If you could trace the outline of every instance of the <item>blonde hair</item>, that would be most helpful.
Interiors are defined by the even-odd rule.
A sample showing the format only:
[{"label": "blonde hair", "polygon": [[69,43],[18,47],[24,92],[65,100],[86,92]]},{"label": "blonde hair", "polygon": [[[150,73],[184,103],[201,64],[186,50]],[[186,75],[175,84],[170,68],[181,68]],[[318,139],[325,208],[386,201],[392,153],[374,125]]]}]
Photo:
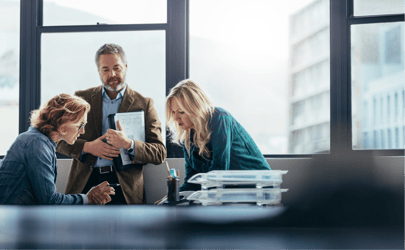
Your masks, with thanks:
[{"label": "blonde hair", "polygon": [[31,126],[36,128],[42,133],[48,137],[52,132],[57,132],[61,125],[67,122],[74,122],[80,119],[83,115],[87,114],[90,110],[90,104],[80,97],[74,96],[67,94],[59,94],[48,101],[41,107],[39,109],[32,111],[30,119],[31,123]]},{"label": "blonde hair", "polygon": [[176,98],[181,109],[189,116],[192,123],[193,123],[195,132],[193,138],[193,142],[199,147],[199,155],[203,156],[204,154],[209,157],[210,153],[206,145],[210,140],[211,132],[209,128],[209,122],[215,108],[213,106],[207,94],[203,91],[201,87],[193,81],[189,79],[185,79],[172,88],[166,100],[166,122],[169,129],[171,138],[173,143],[180,145],[184,144],[190,157],[190,137],[191,129],[184,130],[180,128],[178,124],[175,120],[171,108],[171,101]]}]

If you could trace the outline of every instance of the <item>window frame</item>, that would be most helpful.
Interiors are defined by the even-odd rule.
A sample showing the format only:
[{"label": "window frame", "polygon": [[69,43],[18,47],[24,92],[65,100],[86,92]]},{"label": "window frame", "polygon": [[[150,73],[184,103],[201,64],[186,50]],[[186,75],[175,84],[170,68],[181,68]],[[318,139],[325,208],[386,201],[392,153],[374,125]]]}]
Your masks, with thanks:
[{"label": "window frame", "polygon": [[[46,33],[94,32],[121,31],[132,31],[161,30],[165,31],[166,37],[166,96],[174,85],[187,77],[187,55],[186,30],[187,20],[188,0],[167,1],[167,23],[157,24],[116,24],[106,25],[102,24],[90,25],[43,26],[43,0],[21,0],[20,61],[20,82],[19,133],[25,132],[29,126],[30,111],[39,108],[41,97],[41,34]],[[173,157],[175,154],[169,152],[180,152],[181,148],[168,142],[167,145],[168,153],[168,157]],[[57,153],[58,158],[69,158],[61,154]]]},{"label": "window frame", "polygon": [[350,154],[356,156],[371,156],[375,155],[384,156],[404,156],[404,149],[379,149],[375,150],[365,149],[363,150],[359,149],[353,150],[352,145],[352,114],[351,91],[351,25],[391,22],[404,22],[404,14],[375,15],[365,16],[354,16],[353,11],[353,0],[330,0],[330,14],[331,22],[330,26],[331,68],[330,80],[331,106],[331,154],[338,155]]},{"label": "window frame", "polygon": [[[179,81],[189,77],[189,0],[167,0],[167,24],[138,24],[47,26],[42,26],[43,12],[43,0],[21,0],[20,45],[20,56],[19,133],[25,132],[28,128],[30,112],[40,106],[41,92],[40,73],[41,33],[82,32],[123,31],[156,30],[164,30],[166,34],[166,95]],[[351,73],[350,29],[352,25],[387,22],[404,22],[404,14],[353,16],[353,0],[330,0],[330,151],[325,153],[332,155],[353,155],[358,156],[363,155],[404,156],[404,149],[374,150],[352,150]],[[167,158],[183,158],[183,152],[180,146],[172,144],[167,136],[166,140]],[[280,155],[264,154],[264,158],[311,158],[315,154],[286,154]],[[58,159],[67,157],[58,153]],[[5,156],[1,154],[0,159]]]}]

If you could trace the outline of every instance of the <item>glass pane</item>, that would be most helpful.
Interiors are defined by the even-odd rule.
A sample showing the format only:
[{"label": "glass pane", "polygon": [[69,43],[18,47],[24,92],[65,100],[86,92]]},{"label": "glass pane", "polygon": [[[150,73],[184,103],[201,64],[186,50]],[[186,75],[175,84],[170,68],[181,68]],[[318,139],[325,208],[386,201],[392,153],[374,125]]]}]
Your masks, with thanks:
[{"label": "glass pane", "polygon": [[240,0],[191,0],[190,5],[190,78],[201,84],[210,95],[215,105],[229,111],[251,135],[263,154],[310,154],[328,151],[330,147],[329,71],[329,0],[291,0],[278,2],[257,0],[252,1]]},{"label": "glass pane", "polygon": [[[97,50],[105,43],[112,43],[119,44],[124,50],[126,54],[128,66],[126,77],[126,81],[129,87],[146,97],[152,98],[163,128],[165,127],[165,117],[164,113],[166,77],[165,68],[166,64],[165,47],[165,31],[129,31],[127,32],[108,32],[74,33],[43,34],[41,48],[41,104],[48,100],[57,94],[62,93],[74,94],[75,91],[82,90],[101,85],[101,82],[94,59]],[[165,130],[163,129],[163,138],[165,138]]]},{"label": "glass pane", "polygon": [[352,26],[351,31],[352,57],[351,55],[352,89],[352,117],[353,125],[352,129],[353,149],[400,149],[404,148],[404,92],[405,88],[404,59],[405,50],[404,43],[404,22],[390,23],[369,24]]},{"label": "glass pane", "polygon": [[354,14],[355,16],[376,15],[393,14],[397,14],[404,13],[405,11],[405,1],[403,0],[354,0],[353,3],[353,8]]},{"label": "glass pane", "polygon": [[167,0],[88,0],[44,0],[43,13],[43,25],[46,26],[71,25],[96,25],[97,23],[104,24],[135,24],[158,23],[167,23]]},{"label": "glass pane", "polygon": [[0,117],[7,117],[7,121],[3,120],[0,124],[0,155],[5,155],[14,140],[15,140],[19,133],[19,55],[20,9],[20,5],[19,1],[0,1],[0,83]]}]

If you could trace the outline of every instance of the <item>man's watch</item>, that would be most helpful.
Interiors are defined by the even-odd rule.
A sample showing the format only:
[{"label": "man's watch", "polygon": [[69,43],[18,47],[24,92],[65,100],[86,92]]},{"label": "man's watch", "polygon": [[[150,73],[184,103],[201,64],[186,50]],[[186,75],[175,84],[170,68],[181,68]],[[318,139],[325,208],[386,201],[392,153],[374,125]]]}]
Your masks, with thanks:
[{"label": "man's watch", "polygon": [[131,146],[127,149],[128,153],[132,153],[134,150],[134,140],[131,140]]}]

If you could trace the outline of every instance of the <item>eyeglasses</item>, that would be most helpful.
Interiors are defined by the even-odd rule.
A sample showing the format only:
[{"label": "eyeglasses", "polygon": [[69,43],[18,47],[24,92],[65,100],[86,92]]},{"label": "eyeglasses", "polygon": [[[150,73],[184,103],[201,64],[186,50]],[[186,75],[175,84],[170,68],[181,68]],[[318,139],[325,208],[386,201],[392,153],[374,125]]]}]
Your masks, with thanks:
[{"label": "eyeglasses", "polygon": [[79,132],[84,126],[85,128],[86,123],[82,123],[78,129]]}]

